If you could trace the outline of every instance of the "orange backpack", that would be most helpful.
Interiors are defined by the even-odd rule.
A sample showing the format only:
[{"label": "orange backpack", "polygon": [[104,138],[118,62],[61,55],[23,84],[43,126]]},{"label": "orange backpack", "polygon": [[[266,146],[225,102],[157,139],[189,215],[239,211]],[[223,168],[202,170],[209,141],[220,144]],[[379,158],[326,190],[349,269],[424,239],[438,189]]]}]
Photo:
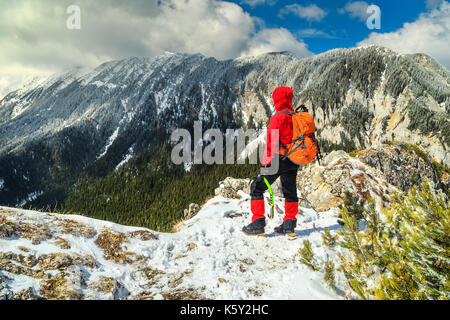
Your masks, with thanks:
[{"label": "orange backpack", "polygon": [[302,164],[308,164],[314,161],[318,154],[319,150],[318,142],[315,137],[315,133],[316,129],[313,117],[307,112],[301,112],[295,113],[289,112],[292,116],[293,132],[293,136],[291,144],[287,146],[283,145],[280,149],[280,154],[290,159],[294,163],[299,165]]}]

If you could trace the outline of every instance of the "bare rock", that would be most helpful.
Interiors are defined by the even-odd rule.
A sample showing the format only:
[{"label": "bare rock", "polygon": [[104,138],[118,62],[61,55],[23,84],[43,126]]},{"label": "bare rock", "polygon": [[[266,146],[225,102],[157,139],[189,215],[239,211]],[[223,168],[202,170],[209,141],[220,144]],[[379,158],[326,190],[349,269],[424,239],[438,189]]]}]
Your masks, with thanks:
[{"label": "bare rock", "polygon": [[40,265],[41,269],[46,271],[47,270],[63,270],[72,265],[73,261],[72,257],[67,254],[61,253],[53,253],[49,254],[45,254],[39,257]]},{"label": "bare rock", "polygon": [[96,281],[92,281],[88,283],[88,288],[100,292],[107,299],[112,299],[110,300],[116,299],[120,291],[123,287],[123,285],[115,279],[111,277],[106,277],[102,276]]},{"label": "bare rock", "polygon": [[389,207],[391,199],[396,192],[401,192],[399,190],[387,182],[382,173],[341,151],[332,153],[324,159],[324,167],[317,164],[312,165],[300,171],[297,177],[297,184],[301,196],[305,197],[318,212],[326,211],[332,208],[336,208],[343,204],[346,199],[346,191],[361,200],[375,199],[379,207]]},{"label": "bare rock", "polygon": [[63,271],[60,272],[50,279],[42,280],[40,284],[40,290],[39,292],[42,297],[46,299],[59,300],[80,300],[84,296],[80,293],[80,289],[84,282],[81,271],[80,269],[74,266],[72,266]]},{"label": "bare rock", "polygon": [[9,288],[6,282],[3,277],[0,276],[0,300],[9,300],[13,299],[13,293]]},{"label": "bare rock", "polygon": [[326,165],[324,166],[331,164],[334,160],[339,159],[343,157],[349,157],[349,156],[345,151],[341,150],[335,150],[337,151],[333,151],[323,158],[323,165]]},{"label": "bare rock", "polygon": [[231,177],[227,177],[226,179],[220,182],[219,187],[215,189],[215,195],[217,196],[221,196],[225,198],[240,198],[239,194],[238,196],[238,191],[241,190],[245,193],[250,193],[250,180],[248,179],[236,179]]},{"label": "bare rock", "polygon": [[40,297],[37,295],[32,287],[27,288],[29,289],[25,289],[18,291],[20,292],[15,293],[13,299],[16,300],[40,300]]},{"label": "bare rock", "polygon": [[412,187],[416,185],[420,185],[424,179],[435,182],[433,183],[438,189],[444,185],[449,187],[449,183],[445,176],[445,171],[441,177],[432,162],[426,153],[417,146],[400,143],[396,143],[392,145],[382,144],[375,147],[372,147],[358,153],[357,158],[366,164],[382,172],[389,183],[406,192]]},{"label": "bare rock", "polygon": [[138,230],[130,232],[127,234],[132,238],[136,238],[142,240],[142,241],[157,240],[158,238],[156,235],[151,232],[147,230]]},{"label": "bare rock", "polygon": [[128,241],[127,237],[124,233],[118,232],[112,229],[106,228],[102,229],[95,242],[96,245],[102,249],[107,260],[113,260],[117,263],[125,264],[133,262],[132,256],[135,254],[132,252],[124,251],[125,245]]},{"label": "bare rock", "polygon": [[185,220],[191,219],[193,217],[200,211],[200,207],[198,204],[192,203],[191,203],[188,208],[184,210],[184,216]]}]

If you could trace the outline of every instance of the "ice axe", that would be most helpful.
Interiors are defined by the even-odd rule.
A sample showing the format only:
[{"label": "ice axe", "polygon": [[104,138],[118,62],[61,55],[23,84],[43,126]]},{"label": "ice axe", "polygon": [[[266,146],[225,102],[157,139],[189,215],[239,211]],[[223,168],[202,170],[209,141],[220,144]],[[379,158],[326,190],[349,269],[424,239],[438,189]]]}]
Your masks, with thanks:
[{"label": "ice axe", "polygon": [[269,218],[272,219],[274,218],[274,203],[273,192],[270,184],[266,178],[264,176],[263,179],[267,187],[271,197],[270,210],[270,214]]}]

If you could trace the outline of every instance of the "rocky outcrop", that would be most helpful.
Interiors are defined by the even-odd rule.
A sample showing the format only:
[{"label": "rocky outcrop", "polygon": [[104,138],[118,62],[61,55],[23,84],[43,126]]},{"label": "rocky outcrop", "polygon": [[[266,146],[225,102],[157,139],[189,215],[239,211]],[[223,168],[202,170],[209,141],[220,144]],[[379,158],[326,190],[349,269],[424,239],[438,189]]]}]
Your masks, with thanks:
[{"label": "rocky outcrop", "polygon": [[250,192],[250,180],[248,179],[237,179],[229,177],[227,177],[227,178],[219,183],[219,187],[215,189],[215,196],[221,196],[225,198],[240,198],[239,194],[238,196],[238,191],[242,191],[245,193],[249,194]]},{"label": "rocky outcrop", "polygon": [[439,175],[435,166],[424,151],[415,146],[399,143],[390,145],[383,144],[366,149],[357,153],[356,157],[366,164],[382,172],[388,182],[405,192],[415,185],[420,185],[424,179],[433,181],[436,187],[441,187],[446,183],[448,188],[448,182],[446,178]]},{"label": "rocky outcrop", "polygon": [[184,210],[184,219],[190,219],[196,215],[199,211],[200,210],[200,206],[198,205],[199,204],[191,203],[188,208]]},{"label": "rocky outcrop", "polygon": [[400,192],[400,190],[388,183],[381,172],[371,167],[341,151],[331,152],[323,161],[321,165],[315,164],[307,167],[299,172],[297,179],[297,184],[299,191],[300,198],[307,199],[317,212],[321,212],[338,207],[343,204],[347,198],[346,193],[349,192],[352,196],[364,201],[374,199],[379,208],[385,207],[389,207],[389,203],[396,192]]},{"label": "rocky outcrop", "polygon": [[36,293],[32,287],[27,288],[29,289],[25,289],[21,290],[14,294],[13,300],[40,300],[40,298]]},{"label": "rocky outcrop", "polygon": [[9,300],[13,299],[14,294],[9,288],[4,278],[0,276],[0,300]]}]

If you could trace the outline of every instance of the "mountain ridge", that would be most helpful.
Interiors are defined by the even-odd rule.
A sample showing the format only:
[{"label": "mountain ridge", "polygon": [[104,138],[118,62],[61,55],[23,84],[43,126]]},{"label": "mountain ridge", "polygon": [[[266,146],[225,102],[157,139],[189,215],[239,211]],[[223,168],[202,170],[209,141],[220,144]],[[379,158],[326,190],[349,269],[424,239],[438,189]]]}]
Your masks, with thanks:
[{"label": "mountain ridge", "polygon": [[[417,144],[433,158],[447,166],[450,162],[448,153],[450,96],[449,73],[432,58],[424,54],[402,55],[383,47],[371,46],[366,48],[336,49],[316,56],[300,59],[288,53],[274,53],[221,61],[198,54],[170,54],[149,58],[134,57],[121,60],[106,62],[91,70],[80,68],[50,78],[29,90],[18,90],[7,95],[0,101],[0,145],[0,177],[5,182],[0,194],[0,203],[12,205],[20,203],[27,195],[53,188],[93,164],[99,163],[106,173],[116,168],[124,159],[133,157],[166,140],[174,128],[192,128],[193,121],[202,120],[205,128],[265,128],[273,111],[270,92],[278,85],[290,85],[295,91],[295,104],[304,103],[316,119],[319,140],[324,151],[363,149],[375,143],[383,143],[396,140]],[[23,191],[10,191],[15,185],[23,186]]]}]

